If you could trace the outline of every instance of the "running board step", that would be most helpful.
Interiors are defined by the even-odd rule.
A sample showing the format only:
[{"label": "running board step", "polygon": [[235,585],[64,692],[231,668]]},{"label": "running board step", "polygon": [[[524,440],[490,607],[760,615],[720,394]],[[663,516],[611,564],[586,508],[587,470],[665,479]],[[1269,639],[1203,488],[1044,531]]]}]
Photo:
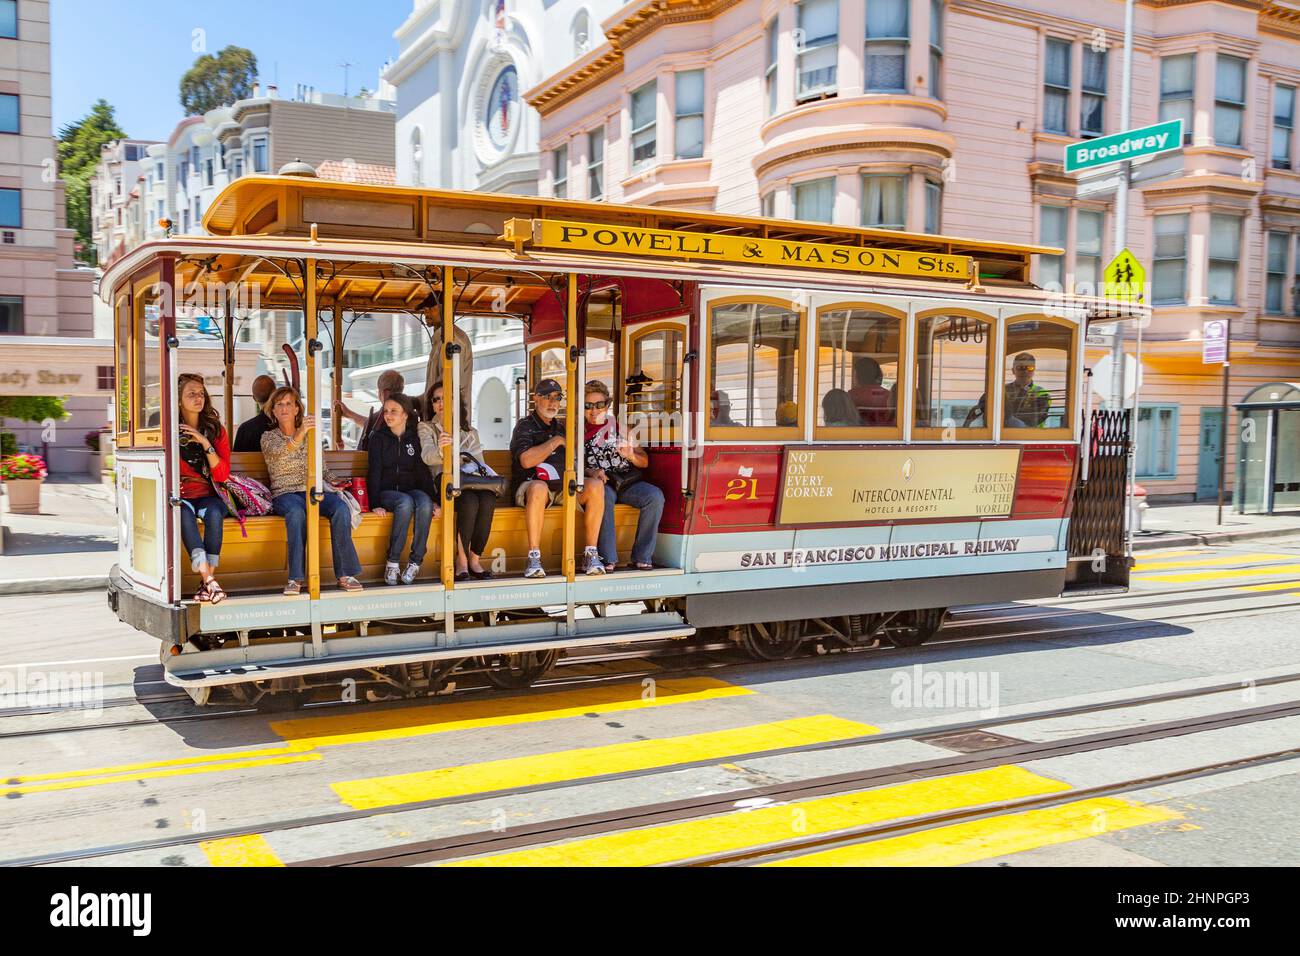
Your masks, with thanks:
[{"label": "running board step", "polygon": [[310,640],[299,643],[275,643],[187,653],[165,659],[164,676],[168,684],[179,687],[219,686],[289,677],[315,675],[427,661],[572,648],[626,644],[688,638],[696,631],[673,612],[575,620],[573,633],[566,633],[564,621],[545,621],[482,627],[457,627],[450,644],[444,630],[327,639],[324,644],[326,656],[315,658]]}]

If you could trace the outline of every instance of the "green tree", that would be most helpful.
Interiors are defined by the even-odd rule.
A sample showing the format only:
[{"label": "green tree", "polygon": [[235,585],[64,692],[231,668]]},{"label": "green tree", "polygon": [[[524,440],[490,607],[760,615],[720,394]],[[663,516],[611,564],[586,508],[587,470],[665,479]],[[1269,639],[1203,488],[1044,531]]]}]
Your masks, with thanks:
[{"label": "green tree", "polygon": [[100,148],[105,143],[125,137],[125,133],[117,124],[112,106],[102,98],[96,101],[87,115],[60,130],[58,140],[58,157],[59,173],[65,184],[65,204],[67,223],[76,233],[77,257],[91,265],[95,265],[96,255],[91,235],[91,209],[90,184],[100,157]]},{"label": "green tree", "polygon": [[187,115],[202,114],[210,110],[251,96],[253,83],[257,76],[257,63],[255,55],[249,49],[230,45],[215,54],[200,55],[180,80],[179,101]]},{"label": "green tree", "polygon": [[[11,419],[29,422],[41,422],[48,418],[58,421],[68,417],[62,398],[38,396],[0,396],[0,422],[6,419]],[[0,457],[15,454],[17,449],[16,439],[13,433],[0,429]]]}]

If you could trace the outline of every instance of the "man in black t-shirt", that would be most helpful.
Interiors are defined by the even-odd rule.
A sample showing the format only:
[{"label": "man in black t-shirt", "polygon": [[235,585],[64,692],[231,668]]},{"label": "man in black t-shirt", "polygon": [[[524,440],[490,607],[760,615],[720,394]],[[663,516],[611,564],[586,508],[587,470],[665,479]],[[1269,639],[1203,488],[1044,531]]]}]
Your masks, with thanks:
[{"label": "man in black t-shirt", "polygon": [[264,407],[276,386],[274,378],[264,374],[256,377],[251,386],[252,396],[257,406],[257,412],[249,419],[241,424],[237,430],[231,452],[260,452],[262,434],[276,426],[272,419],[268,416]]},{"label": "man in black t-shirt", "polygon": [[[515,426],[510,445],[515,505],[524,508],[528,550],[524,577],[544,577],[546,573],[541,562],[540,543],[546,507],[563,502],[563,478],[568,460],[565,444],[565,425],[558,418],[563,392],[558,382],[550,378],[539,381],[534,391],[534,410]],[[602,574],[606,571],[598,550],[598,539],[605,504],[604,481],[587,476],[577,501],[583,512],[586,543],[584,554],[586,574]]]}]

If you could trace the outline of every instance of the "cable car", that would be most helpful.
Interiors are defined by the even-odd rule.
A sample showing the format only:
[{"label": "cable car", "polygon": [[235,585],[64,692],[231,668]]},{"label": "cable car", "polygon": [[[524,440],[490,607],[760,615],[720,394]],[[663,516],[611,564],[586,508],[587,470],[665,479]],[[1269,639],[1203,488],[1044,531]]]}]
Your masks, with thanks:
[{"label": "cable car", "polygon": [[[1030,283],[1031,257],[1050,248],[692,211],[323,181],[306,169],[295,175],[241,177],[207,209],[204,236],[173,236],[141,245],[110,266],[100,287],[116,318],[118,555],[108,599],[118,618],[159,639],[166,679],[204,705],[215,691],[273,707],[339,697],[343,686],[411,696],[439,691],[454,674],[475,670],[502,688],[527,686],[567,651],[725,637],[758,659],[789,657],[807,640],[918,645],[940,629],[949,606],[1058,596],[1068,587],[1126,587],[1128,568],[1124,503],[1127,413],[1091,409],[1083,359],[1088,323],[1140,318],[1141,307],[1050,293]],[[514,414],[530,415],[529,396],[543,378],[562,382],[565,457],[556,506],[546,509],[540,547],[545,577],[523,577],[527,529],[511,494],[499,502],[487,550],[498,573],[490,580],[456,581],[454,517],[464,480],[451,452],[460,440],[455,402],[444,402],[442,427],[450,433],[427,556],[414,584],[387,588],[382,579],[391,515],[362,513],[353,532],[364,590],[333,589],[328,523],[318,513],[326,476],[365,476],[367,453],[346,449],[340,417],[309,430],[306,589],[295,597],[280,593],[288,572],[284,521],[273,514],[226,521],[219,577],[229,596],[218,603],[190,600],[198,583],[180,544],[177,376],[192,363],[196,337],[213,328],[224,352],[223,425],[234,429],[238,340],[284,347],[306,409],[323,417],[343,393],[351,324],[361,315],[386,315],[427,342],[429,374],[462,393],[469,341],[456,328],[484,315],[521,325],[526,358]],[[593,378],[609,385],[618,422],[647,449],[645,477],[666,495],[651,569],[580,574],[583,384]],[[631,547],[637,511],[617,504],[613,516],[621,560]],[[233,454],[233,472],[266,480],[260,454]],[[512,473],[505,447],[484,451],[497,473]]]}]

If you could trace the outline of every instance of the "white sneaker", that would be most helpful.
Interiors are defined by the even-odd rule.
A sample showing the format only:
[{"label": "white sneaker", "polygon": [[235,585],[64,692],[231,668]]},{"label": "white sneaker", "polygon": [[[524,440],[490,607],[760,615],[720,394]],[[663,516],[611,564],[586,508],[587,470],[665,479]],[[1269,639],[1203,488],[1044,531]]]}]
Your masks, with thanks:
[{"label": "white sneaker", "polygon": [[607,572],[602,559],[596,547],[588,547],[584,549],[585,563],[585,575],[603,575]]},{"label": "white sneaker", "polygon": [[527,560],[525,569],[522,575],[526,578],[536,578],[545,577],[546,573],[542,565],[540,550],[530,550],[527,555]]},{"label": "white sneaker", "polygon": [[399,565],[394,562],[386,562],[385,567],[384,580],[387,585],[397,585],[399,577]]},{"label": "white sneaker", "polygon": [[410,561],[401,575],[401,583],[407,585],[413,583],[418,576],[420,571],[420,565]]}]

